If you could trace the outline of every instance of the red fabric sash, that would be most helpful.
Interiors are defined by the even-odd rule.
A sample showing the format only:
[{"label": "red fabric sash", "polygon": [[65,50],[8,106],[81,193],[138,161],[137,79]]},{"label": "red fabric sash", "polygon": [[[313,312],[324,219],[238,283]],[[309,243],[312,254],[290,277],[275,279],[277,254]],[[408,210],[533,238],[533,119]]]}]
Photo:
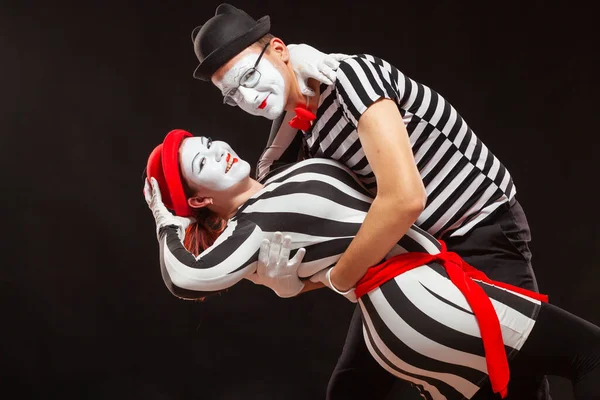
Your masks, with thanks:
[{"label": "red fabric sash", "polygon": [[401,254],[391,258],[384,263],[371,267],[364,276],[357,284],[355,290],[356,297],[358,298],[397,276],[412,269],[434,262],[441,264],[445,269],[451,281],[461,292],[465,297],[473,312],[479,326],[484,348],[488,373],[493,391],[500,394],[502,398],[506,397],[510,375],[507,357],[504,348],[500,325],[497,315],[489,298],[484,291],[473,279],[477,280],[524,295],[543,302],[548,302],[548,296],[497,281],[492,281],[482,272],[469,265],[457,254],[453,252],[448,252],[444,242],[440,241],[442,248],[439,254],[418,253],[414,252]]}]

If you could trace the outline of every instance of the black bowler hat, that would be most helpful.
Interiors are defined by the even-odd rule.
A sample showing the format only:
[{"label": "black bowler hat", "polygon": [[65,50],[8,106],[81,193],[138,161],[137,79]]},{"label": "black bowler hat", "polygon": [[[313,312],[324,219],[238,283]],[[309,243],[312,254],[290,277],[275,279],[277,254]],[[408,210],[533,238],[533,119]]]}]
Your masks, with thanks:
[{"label": "black bowler hat", "polygon": [[242,10],[223,2],[218,6],[215,13],[206,23],[195,28],[191,33],[195,53],[200,63],[193,73],[194,78],[208,81],[214,72],[238,54],[269,32],[270,28],[270,16],[265,16],[256,21]]}]

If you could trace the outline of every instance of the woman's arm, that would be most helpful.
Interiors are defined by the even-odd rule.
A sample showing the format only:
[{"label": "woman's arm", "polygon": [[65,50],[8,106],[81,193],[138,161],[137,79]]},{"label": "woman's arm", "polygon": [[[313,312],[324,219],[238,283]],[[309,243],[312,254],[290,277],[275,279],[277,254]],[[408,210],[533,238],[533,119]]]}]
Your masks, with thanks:
[{"label": "woman's arm", "polygon": [[[315,79],[319,84],[324,83],[328,85],[334,84],[336,77],[336,71],[339,66],[339,62],[351,56],[339,53],[329,54],[323,53],[311,46],[304,44],[287,44],[291,64],[301,91],[305,95],[313,97],[315,93],[308,85],[309,79]],[[261,181],[269,172],[277,167],[300,160],[304,158],[302,136],[298,131],[287,124],[295,114],[289,111],[273,122],[270,135],[265,149],[259,159],[256,171],[257,180]]]},{"label": "woman's arm", "polygon": [[185,299],[198,299],[204,297],[208,294],[230,287],[248,275],[254,272],[259,248],[264,235],[259,227],[252,222],[241,219],[230,221],[227,227],[213,245],[196,257],[184,247],[183,242],[185,231],[191,220],[187,218],[178,217],[171,214],[163,204],[159,187],[155,180],[151,179],[151,187],[147,182],[144,190],[145,198],[154,216],[156,222],[160,253],[160,261],[162,276],[167,287],[175,296]]},{"label": "woman's arm", "polygon": [[284,113],[281,117],[274,121],[271,128],[271,132],[265,148],[257,163],[256,170],[256,177],[258,181],[262,181],[269,172],[283,165],[296,162],[302,158],[302,138],[298,131],[288,125],[289,120],[293,117],[293,113]]},{"label": "woman's arm", "polygon": [[185,299],[197,299],[232,286],[255,271],[258,251],[263,235],[262,231],[254,223],[243,220],[236,220],[229,223],[227,228],[213,245],[196,257],[185,248],[176,226],[166,226],[160,229],[159,238],[161,272],[164,282],[173,295]]}]

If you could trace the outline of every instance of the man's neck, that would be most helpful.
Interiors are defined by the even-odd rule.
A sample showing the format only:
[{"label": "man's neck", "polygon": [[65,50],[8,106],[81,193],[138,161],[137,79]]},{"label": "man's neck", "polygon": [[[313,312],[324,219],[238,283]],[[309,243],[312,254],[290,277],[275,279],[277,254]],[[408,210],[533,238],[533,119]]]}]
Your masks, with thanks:
[{"label": "man's neck", "polygon": [[308,107],[310,111],[314,113],[316,116],[319,103],[320,93],[320,82],[315,79],[311,78],[309,78],[308,82],[307,82],[309,87],[314,91],[315,95],[311,97],[308,97],[309,101]]},{"label": "man's neck", "polygon": [[309,78],[307,82],[308,87],[314,91],[315,95],[311,97],[303,95],[300,91],[297,81],[294,81],[293,89],[294,97],[295,101],[289,102],[286,107],[286,111],[293,112],[296,107],[308,107],[308,109],[316,115],[319,103],[320,91],[320,83],[317,79]]}]

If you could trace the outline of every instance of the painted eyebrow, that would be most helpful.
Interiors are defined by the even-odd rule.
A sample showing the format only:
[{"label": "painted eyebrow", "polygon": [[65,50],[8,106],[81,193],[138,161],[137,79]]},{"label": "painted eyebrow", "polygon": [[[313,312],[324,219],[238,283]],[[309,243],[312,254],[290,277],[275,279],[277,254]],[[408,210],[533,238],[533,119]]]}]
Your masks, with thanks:
[{"label": "painted eyebrow", "polygon": [[[256,61],[256,60],[253,62],[246,62],[246,63],[241,66],[243,67],[238,68],[237,74],[233,77],[230,79],[239,84],[239,78],[249,70],[251,69]],[[227,88],[227,90],[221,90],[221,94],[223,95],[229,90],[233,88]],[[221,79],[221,83],[222,83],[224,79]]]},{"label": "painted eyebrow", "polygon": [[[195,163],[196,158],[200,155],[200,152],[198,152],[194,157],[191,162],[192,162],[192,172],[194,172],[194,168],[196,164]],[[205,146],[207,145],[203,142],[208,139],[207,138],[202,136],[200,138],[203,145]]]},{"label": "painted eyebrow", "polygon": [[192,171],[194,174],[195,170],[195,165],[196,165],[195,161],[200,154],[200,152],[198,152],[194,157],[191,162],[192,164]]}]

